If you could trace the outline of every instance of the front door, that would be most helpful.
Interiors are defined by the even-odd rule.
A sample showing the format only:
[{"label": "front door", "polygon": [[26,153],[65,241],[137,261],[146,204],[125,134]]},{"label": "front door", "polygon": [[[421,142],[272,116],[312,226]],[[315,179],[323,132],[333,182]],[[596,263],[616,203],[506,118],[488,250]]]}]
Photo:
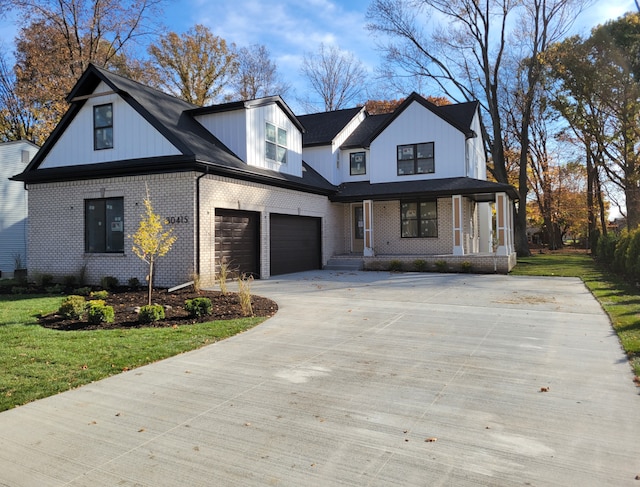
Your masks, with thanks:
[{"label": "front door", "polygon": [[352,252],[355,253],[362,254],[364,249],[364,221],[363,204],[358,204],[352,206]]}]

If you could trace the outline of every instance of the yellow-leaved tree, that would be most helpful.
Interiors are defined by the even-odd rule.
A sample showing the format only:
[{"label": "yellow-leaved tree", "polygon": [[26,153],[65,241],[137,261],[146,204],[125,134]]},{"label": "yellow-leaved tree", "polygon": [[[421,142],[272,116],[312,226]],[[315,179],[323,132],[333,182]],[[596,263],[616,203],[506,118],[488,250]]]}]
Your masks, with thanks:
[{"label": "yellow-leaved tree", "polygon": [[157,258],[161,257],[168,253],[177,238],[173,233],[173,229],[165,230],[161,217],[155,213],[149,195],[147,187],[147,194],[144,202],[146,214],[141,216],[141,220],[139,224],[137,232],[132,236],[133,242],[132,251],[142,260],[148,264],[149,268],[149,273],[147,277],[148,285],[148,305],[151,305],[153,282],[154,264]]}]

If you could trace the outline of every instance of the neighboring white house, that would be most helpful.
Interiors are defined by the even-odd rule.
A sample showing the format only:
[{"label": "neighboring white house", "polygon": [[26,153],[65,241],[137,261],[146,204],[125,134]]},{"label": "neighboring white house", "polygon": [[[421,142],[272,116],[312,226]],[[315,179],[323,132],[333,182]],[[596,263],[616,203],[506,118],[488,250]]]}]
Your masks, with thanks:
[{"label": "neighboring white house", "polygon": [[20,140],[0,144],[0,206],[0,272],[2,277],[12,276],[18,259],[21,261],[21,266],[26,269],[27,261],[27,221],[28,211],[27,193],[22,182],[9,180],[9,178],[20,172],[24,171],[26,167],[38,150],[38,146],[28,141]]},{"label": "neighboring white house", "polygon": [[145,266],[131,251],[130,235],[138,228],[147,187],[154,207],[174,230],[178,240],[158,268],[156,284],[165,287],[186,281],[196,272],[206,281],[212,279],[222,262],[261,278],[291,272],[325,267],[334,257],[356,257],[368,266],[387,260],[449,262],[451,270],[463,263],[477,270],[507,272],[515,263],[513,244],[513,199],[518,197],[512,186],[486,181],[485,154],[479,124],[478,104],[474,102],[438,107],[413,92],[392,114],[369,116],[363,107],[296,117],[279,96],[204,107],[198,107],[91,65],[69,95],[70,109],[28,167],[13,179],[26,182],[29,193],[29,271],[64,276],[78,273],[81,268],[94,283],[108,275],[124,281],[145,276]]}]

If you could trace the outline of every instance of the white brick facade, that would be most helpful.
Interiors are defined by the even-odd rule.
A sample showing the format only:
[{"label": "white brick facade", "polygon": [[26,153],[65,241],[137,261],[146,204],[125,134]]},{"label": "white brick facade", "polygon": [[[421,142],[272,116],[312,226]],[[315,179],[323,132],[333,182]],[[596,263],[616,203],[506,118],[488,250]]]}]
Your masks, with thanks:
[{"label": "white brick facade", "polygon": [[[85,265],[87,283],[98,284],[104,276],[115,276],[121,284],[126,284],[130,278],[137,278],[143,283],[148,272],[147,265],[131,251],[132,243],[130,236],[134,234],[145,211],[143,201],[148,187],[154,211],[169,221],[177,240],[168,254],[157,261],[154,283],[158,286],[167,287],[189,281],[197,268],[196,246],[196,187],[200,173],[190,172],[159,175],[115,178],[29,185],[30,218],[29,249],[30,274],[51,274],[57,278],[72,275],[78,276]],[[259,212],[261,233],[260,256],[262,279],[270,276],[269,217],[271,213],[318,217],[322,219],[322,264],[334,254],[343,252],[341,235],[338,231],[342,226],[342,206],[329,202],[328,197],[209,175],[200,179],[200,272],[203,282],[213,282],[215,208],[235,209]],[[86,199],[124,197],[125,253],[85,253],[84,207]]]}]

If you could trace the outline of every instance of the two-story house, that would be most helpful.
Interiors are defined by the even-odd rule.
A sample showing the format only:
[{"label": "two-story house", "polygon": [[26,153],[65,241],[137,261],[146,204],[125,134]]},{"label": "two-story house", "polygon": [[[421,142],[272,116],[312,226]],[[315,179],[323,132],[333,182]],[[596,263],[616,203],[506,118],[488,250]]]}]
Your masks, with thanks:
[{"label": "two-story house", "polygon": [[386,259],[468,262],[477,270],[506,272],[514,265],[512,201],[517,195],[511,186],[486,181],[484,152],[476,103],[437,107],[414,93],[392,114],[369,116],[362,107],[297,117],[279,96],[201,108],[91,65],[69,95],[70,109],[25,171],[13,178],[27,183],[30,215],[29,250],[30,271],[63,276],[83,271],[93,283],[107,275],[123,281],[144,278],[146,267],[131,251],[132,239],[144,211],[143,200],[148,189],[153,206],[179,238],[157,268],[156,285],[169,286],[189,280],[194,272],[209,283],[223,261],[236,270],[263,278],[296,271],[322,268],[333,256],[356,256],[369,264]]}]

